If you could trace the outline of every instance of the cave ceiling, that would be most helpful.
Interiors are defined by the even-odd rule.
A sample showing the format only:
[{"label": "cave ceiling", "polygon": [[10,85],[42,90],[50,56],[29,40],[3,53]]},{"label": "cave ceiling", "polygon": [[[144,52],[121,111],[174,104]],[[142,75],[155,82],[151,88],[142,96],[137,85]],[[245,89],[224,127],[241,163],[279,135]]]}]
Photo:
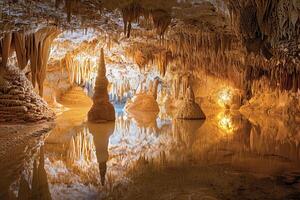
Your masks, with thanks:
[{"label": "cave ceiling", "polygon": [[174,65],[184,71],[191,71],[202,68],[208,73],[222,78],[231,79],[234,73],[241,77],[248,77],[244,82],[259,78],[263,75],[267,76],[271,80],[275,80],[273,84],[278,85],[278,77],[284,80],[293,72],[300,73],[300,1],[296,0],[162,0],[46,0],[36,1],[30,0],[5,0],[0,2],[0,40],[8,33],[17,31],[34,32],[42,28],[52,26],[56,27],[61,31],[74,31],[92,29],[99,35],[110,37],[109,41],[114,40],[118,43],[128,37],[129,44],[126,50],[127,54],[134,59],[141,69],[149,63],[155,63],[163,76],[168,65]]},{"label": "cave ceiling", "polygon": [[122,18],[121,14],[114,11],[118,10],[122,11],[127,8],[134,3],[139,6],[138,15],[149,15],[150,12],[163,12],[168,14],[171,18],[183,21],[187,24],[195,25],[207,29],[221,31],[228,27],[229,23],[227,18],[225,18],[224,13],[225,5],[221,1],[189,0],[182,1],[168,0],[156,0],[158,1],[146,0],[135,1],[129,0],[106,0],[100,1],[94,0],[84,0],[78,1],[68,0],[64,2],[63,0],[51,1],[31,1],[27,0],[21,1],[5,1],[0,2],[1,15],[0,16],[0,32],[2,33],[10,31],[23,29],[32,30],[44,26],[55,25],[64,29],[93,28],[107,31],[116,30],[118,18]]}]

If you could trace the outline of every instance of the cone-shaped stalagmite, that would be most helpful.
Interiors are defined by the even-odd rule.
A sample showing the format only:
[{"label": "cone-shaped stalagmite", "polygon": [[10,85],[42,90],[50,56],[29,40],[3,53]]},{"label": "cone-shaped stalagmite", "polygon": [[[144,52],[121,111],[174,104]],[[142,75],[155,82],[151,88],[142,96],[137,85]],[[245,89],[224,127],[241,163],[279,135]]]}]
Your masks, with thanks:
[{"label": "cone-shaped stalagmite", "polygon": [[103,49],[101,49],[100,61],[98,71],[98,73],[95,85],[94,92],[93,101],[93,105],[88,114],[88,120],[92,122],[96,122],[111,121],[115,120],[115,111],[113,105],[109,102],[109,98],[107,89],[108,81],[106,77],[106,71],[104,57]]},{"label": "cone-shaped stalagmite", "polygon": [[202,119],[206,119],[206,117],[199,105],[195,102],[195,98],[194,93],[191,87],[188,87],[184,101],[180,104],[178,110],[176,114],[176,118],[179,119],[191,120]]}]

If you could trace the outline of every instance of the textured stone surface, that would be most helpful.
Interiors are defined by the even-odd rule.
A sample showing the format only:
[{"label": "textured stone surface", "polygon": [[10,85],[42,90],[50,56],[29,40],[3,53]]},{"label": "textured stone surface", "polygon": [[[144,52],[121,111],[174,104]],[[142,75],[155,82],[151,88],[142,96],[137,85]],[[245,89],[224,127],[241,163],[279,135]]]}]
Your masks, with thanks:
[{"label": "textured stone surface", "polygon": [[190,86],[187,90],[187,94],[185,99],[184,100],[179,106],[179,108],[176,114],[176,118],[179,119],[185,119],[189,120],[200,119],[206,119],[206,117],[199,105],[195,102],[195,99],[193,91]]},{"label": "textured stone surface", "polygon": [[95,87],[94,91],[95,91],[93,98],[93,105],[89,112],[88,113],[88,121],[93,122],[110,121],[114,121],[115,119],[115,111],[113,105],[110,103],[107,89],[108,83],[108,81],[106,77],[106,71],[104,57],[103,49],[101,49],[100,61],[98,71],[98,75],[96,80]]},{"label": "textured stone surface", "polygon": [[49,109],[47,103],[38,95],[34,91],[31,82],[26,78],[25,74],[16,68],[12,67],[8,67],[8,69],[0,73],[0,123],[23,123],[30,122],[47,121],[54,120],[55,116],[54,112]]},{"label": "textured stone surface", "polygon": [[134,96],[135,97],[131,100],[128,100],[125,106],[125,109],[130,112],[134,111],[149,112],[159,112],[159,108],[158,104],[153,96],[154,95],[142,93]]}]

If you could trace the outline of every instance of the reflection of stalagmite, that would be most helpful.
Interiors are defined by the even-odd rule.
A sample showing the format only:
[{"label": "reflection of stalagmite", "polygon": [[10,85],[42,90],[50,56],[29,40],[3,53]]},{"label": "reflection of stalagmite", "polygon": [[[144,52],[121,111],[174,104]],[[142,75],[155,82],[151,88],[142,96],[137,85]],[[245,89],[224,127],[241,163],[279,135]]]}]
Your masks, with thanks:
[{"label": "reflection of stalagmite", "polygon": [[31,198],[31,192],[29,184],[25,178],[23,174],[21,177],[19,189],[18,194],[18,200],[30,200]]},{"label": "reflection of stalagmite", "polygon": [[114,121],[115,119],[115,111],[113,106],[109,101],[108,90],[107,92],[108,81],[106,77],[106,72],[103,49],[101,49],[100,63],[99,64],[98,74],[95,85],[95,92],[93,98],[93,105],[88,114],[88,120],[92,122],[110,121]]},{"label": "reflection of stalagmite", "polygon": [[33,175],[32,184],[32,196],[31,194],[32,199],[41,200],[50,200],[52,199],[51,196],[48,183],[47,176],[44,166],[44,152],[43,147],[41,147],[40,152],[40,157],[38,167],[36,160],[34,163]]},{"label": "reflection of stalagmite", "polygon": [[172,128],[173,136],[176,140],[177,141],[183,144],[187,147],[191,147],[191,146],[195,141],[195,134],[198,129],[203,125],[204,121],[190,121],[178,119],[176,119],[173,121]]},{"label": "reflection of stalagmite", "polygon": [[157,113],[147,112],[149,113],[137,112],[132,112],[128,115],[131,117],[133,117],[136,122],[138,126],[139,127],[147,129],[147,131],[151,133],[152,132],[157,132],[158,128],[156,118],[157,120]]},{"label": "reflection of stalagmite", "polygon": [[90,136],[89,133],[85,127],[84,128],[80,127],[81,130],[74,135],[70,141],[69,150],[68,148],[67,157],[67,164],[71,166],[77,161],[79,160],[83,160],[87,162],[90,162],[92,159],[93,144],[92,141],[89,136]]},{"label": "reflection of stalagmite", "polygon": [[106,168],[106,163],[109,157],[108,150],[109,137],[114,131],[115,126],[115,122],[111,122],[98,124],[88,122],[90,123],[87,123],[89,131],[93,136],[95,146],[96,150],[96,154],[99,165],[99,169],[101,178],[101,183],[103,186],[105,182]]},{"label": "reflection of stalagmite", "polygon": [[185,119],[189,120],[198,119],[205,119],[206,117],[205,115],[198,104],[195,102],[195,98],[194,93],[191,87],[190,86],[187,90],[184,100],[179,106],[178,110],[176,114],[176,118],[179,119]]}]

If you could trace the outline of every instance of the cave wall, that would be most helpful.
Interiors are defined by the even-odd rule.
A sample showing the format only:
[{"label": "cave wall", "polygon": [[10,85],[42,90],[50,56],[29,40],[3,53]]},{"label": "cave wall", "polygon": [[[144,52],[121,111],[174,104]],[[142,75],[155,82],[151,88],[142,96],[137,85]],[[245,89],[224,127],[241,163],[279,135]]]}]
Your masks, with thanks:
[{"label": "cave wall", "polygon": [[69,90],[73,87],[73,85],[70,81],[69,76],[70,76],[67,70],[65,64],[64,66],[63,61],[58,61],[48,65],[46,76],[44,84],[44,94],[43,98],[49,103],[47,104],[55,104],[58,99],[59,101],[62,95],[63,95]]},{"label": "cave wall", "polygon": [[25,33],[24,31],[14,32],[10,32],[6,33],[4,38],[0,42],[0,53],[2,60],[1,68],[6,69],[7,65],[8,58],[11,57],[13,52],[15,51],[18,65],[19,69],[24,70],[30,60],[30,76],[34,89],[37,84],[39,93],[43,97],[43,83],[45,79],[48,60],[50,52],[51,43],[58,34],[59,32],[56,27],[49,27],[40,29],[35,32],[31,33]]},{"label": "cave wall", "polygon": [[[168,72],[175,69],[174,77],[187,73],[193,78],[193,86],[196,91],[196,96],[210,96],[215,99],[214,94],[223,85],[233,88],[239,96],[239,101],[247,106],[260,104],[266,106],[268,102],[258,101],[261,93],[276,94],[272,96],[280,105],[283,100],[279,100],[281,95],[288,93],[291,98],[297,97],[300,86],[299,37],[300,23],[299,12],[300,6],[298,1],[246,0],[237,1],[231,0],[225,0],[225,4],[220,2],[191,4],[189,8],[182,8],[182,12],[171,12],[174,5],[181,4],[177,2],[165,2],[159,9],[149,2],[133,2],[124,1],[119,5],[114,1],[113,6],[119,10],[118,21],[113,14],[103,17],[117,23],[118,29],[109,29],[108,33],[116,32],[117,37],[109,33],[109,43],[115,41],[120,45],[127,45],[126,56],[132,57],[141,71],[148,67],[153,68],[159,72],[159,76],[163,80]],[[40,86],[40,93],[43,93],[43,84],[39,84],[46,78],[45,87],[45,98],[50,100],[55,93],[59,96],[73,83],[82,85],[91,72],[87,59],[79,63],[75,58],[79,51],[87,51],[91,54],[95,54],[92,49],[99,43],[94,41],[81,46],[65,58],[65,66],[62,71],[57,67],[51,68],[45,78],[45,65],[48,55],[49,42],[55,33],[46,29],[42,31],[27,35],[19,32],[2,36],[1,48],[2,61],[4,66],[11,50],[16,50],[20,69],[27,65],[28,60],[32,61],[31,67],[32,81],[35,86],[36,79]],[[80,7],[81,3],[65,1],[56,1],[56,9],[60,11],[63,6],[67,13],[67,17],[72,26],[78,26],[75,16],[80,16],[86,12],[87,5],[80,9],[74,9]],[[203,16],[194,15],[190,18],[184,17],[184,12],[192,12],[202,10]],[[119,36],[120,27],[124,29],[123,38]],[[55,82],[62,84],[61,88],[55,88]],[[64,80],[68,74],[71,84]],[[182,82],[183,88],[187,88],[187,82]],[[95,28],[94,23],[84,24]],[[39,45],[44,46],[41,50],[35,48]],[[258,85],[264,85],[262,89],[257,89]],[[205,86],[210,89],[206,95]],[[122,43],[129,36],[126,42]],[[109,49],[111,44],[107,44]]]}]

